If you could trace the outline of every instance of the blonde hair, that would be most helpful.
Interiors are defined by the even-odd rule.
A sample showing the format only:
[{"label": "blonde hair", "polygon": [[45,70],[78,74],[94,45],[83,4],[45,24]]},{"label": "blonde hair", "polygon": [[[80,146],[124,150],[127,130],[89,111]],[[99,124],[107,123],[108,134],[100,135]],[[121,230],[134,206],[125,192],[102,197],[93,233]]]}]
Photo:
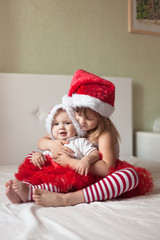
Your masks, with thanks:
[{"label": "blonde hair", "polygon": [[92,130],[87,132],[88,136],[87,138],[92,142],[97,142],[99,137],[104,133],[107,132],[112,132],[110,133],[114,136],[113,137],[120,141],[120,136],[118,131],[112,121],[108,118],[104,117],[95,111],[89,108],[83,107],[80,108],[78,107],[74,110],[79,113],[83,113],[87,119],[87,109],[89,109],[93,112],[95,116],[98,120],[98,124],[96,128]]}]

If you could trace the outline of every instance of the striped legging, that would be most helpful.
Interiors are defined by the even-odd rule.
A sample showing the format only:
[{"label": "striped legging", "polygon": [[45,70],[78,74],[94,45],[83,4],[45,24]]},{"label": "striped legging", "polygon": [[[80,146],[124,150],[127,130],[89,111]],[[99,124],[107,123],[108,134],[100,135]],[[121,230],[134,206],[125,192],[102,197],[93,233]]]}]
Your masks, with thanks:
[{"label": "striped legging", "polygon": [[[107,176],[96,183],[89,186],[83,189],[82,189],[84,197],[84,202],[88,203],[96,201],[101,201],[115,198],[121,195],[126,192],[135,189],[139,182],[139,179],[137,173],[134,169],[128,167],[123,169],[122,169],[115,172]],[[51,184],[52,183],[46,184],[46,183],[38,185],[34,185],[34,186],[28,183],[24,182],[25,183],[29,186],[29,194],[28,201],[33,201],[32,196],[33,190],[34,188],[38,188],[44,190],[48,190],[48,191],[60,193],[61,191],[56,186]]]}]

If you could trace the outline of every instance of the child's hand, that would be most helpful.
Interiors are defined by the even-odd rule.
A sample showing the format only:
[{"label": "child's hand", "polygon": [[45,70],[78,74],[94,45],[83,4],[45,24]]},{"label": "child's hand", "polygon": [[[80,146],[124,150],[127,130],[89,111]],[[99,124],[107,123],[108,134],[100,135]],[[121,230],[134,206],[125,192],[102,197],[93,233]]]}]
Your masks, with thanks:
[{"label": "child's hand", "polygon": [[55,141],[51,141],[49,149],[51,152],[54,158],[56,158],[60,155],[57,153],[64,151],[72,156],[74,153],[71,149],[66,146],[63,145],[65,144],[69,144],[69,142],[65,140],[53,140]]},{"label": "child's hand", "polygon": [[84,160],[82,159],[80,160],[79,160],[74,169],[78,174],[87,176],[87,175],[89,171],[90,165],[89,160],[88,162],[85,158]]},{"label": "child's hand", "polygon": [[66,151],[63,151],[58,153],[58,157],[56,158],[52,158],[52,160],[62,166],[67,167],[65,166],[70,165],[70,162],[72,158],[70,155],[71,154],[66,153]]},{"label": "child's hand", "polygon": [[32,162],[35,166],[41,168],[39,169],[43,168],[40,166],[44,166],[46,160],[45,156],[41,153],[39,152],[35,152],[34,154],[33,152],[32,158]]},{"label": "child's hand", "polygon": [[63,148],[62,152],[66,153],[68,155],[73,158],[75,157],[74,154],[75,152],[71,149],[66,146],[63,146]]}]

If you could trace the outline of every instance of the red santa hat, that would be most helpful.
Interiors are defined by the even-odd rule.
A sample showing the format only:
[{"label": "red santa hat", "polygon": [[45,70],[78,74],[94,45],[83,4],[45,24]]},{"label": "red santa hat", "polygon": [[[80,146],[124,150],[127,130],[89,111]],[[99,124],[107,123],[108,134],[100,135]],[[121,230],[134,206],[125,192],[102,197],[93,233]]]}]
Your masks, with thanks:
[{"label": "red santa hat", "polygon": [[87,107],[97,112],[101,115],[105,117],[108,117],[113,113],[114,109],[115,91],[115,87],[113,83],[107,80],[88,72],[80,69],[81,70],[77,70],[73,76],[68,95],[68,98],[64,95],[62,102],[67,102],[74,107]]},{"label": "red santa hat", "polygon": [[75,117],[75,113],[72,107],[71,107],[66,104],[60,104],[53,106],[50,111],[46,119],[46,128],[48,133],[51,137],[53,140],[54,138],[52,134],[52,125],[55,115],[58,111],[60,109],[65,110],[67,113],[75,128],[77,133],[77,136],[82,137],[86,136],[85,135],[85,133],[81,128],[79,124],[76,120]]}]

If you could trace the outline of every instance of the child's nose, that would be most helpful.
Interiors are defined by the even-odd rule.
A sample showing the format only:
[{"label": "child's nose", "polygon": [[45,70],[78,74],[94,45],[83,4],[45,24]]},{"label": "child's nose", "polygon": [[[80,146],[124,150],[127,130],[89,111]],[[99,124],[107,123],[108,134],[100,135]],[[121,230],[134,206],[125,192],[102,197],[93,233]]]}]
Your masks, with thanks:
[{"label": "child's nose", "polygon": [[83,125],[85,121],[84,118],[80,117],[79,120],[79,124],[82,125]]},{"label": "child's nose", "polygon": [[60,129],[64,129],[65,128],[64,124],[60,124]]}]

